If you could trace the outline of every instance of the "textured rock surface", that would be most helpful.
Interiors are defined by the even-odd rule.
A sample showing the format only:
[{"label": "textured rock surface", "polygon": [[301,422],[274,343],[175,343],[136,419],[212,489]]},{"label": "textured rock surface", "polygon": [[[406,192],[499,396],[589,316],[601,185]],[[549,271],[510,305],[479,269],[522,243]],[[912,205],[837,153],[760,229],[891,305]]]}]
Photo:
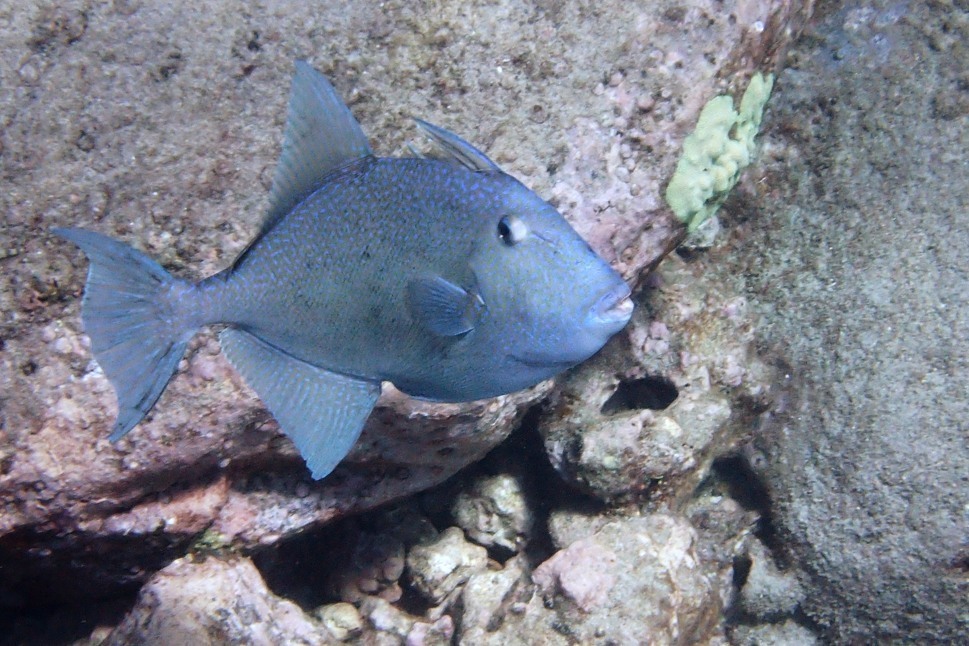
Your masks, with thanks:
[{"label": "textured rock surface", "polygon": [[406,564],[408,575],[414,587],[432,604],[439,605],[451,597],[457,588],[465,583],[473,575],[487,568],[487,552],[483,547],[469,543],[460,528],[453,527],[446,529],[436,540],[415,546],[408,552]]},{"label": "textured rock surface", "polygon": [[742,626],[736,629],[731,635],[731,643],[737,646],[762,646],[768,644],[772,646],[813,646],[819,642],[816,636],[809,630],[789,620],[778,624],[766,624],[755,626]]},{"label": "textured rock surface", "polygon": [[294,603],[277,598],[270,593],[255,567],[249,560],[239,558],[228,560],[210,558],[195,564],[190,558],[175,561],[157,574],[142,588],[136,606],[109,636],[105,642],[106,646],[118,646],[126,644],[185,644],[212,645],[232,643],[261,644],[311,644],[335,643],[336,639],[320,624],[311,620]]},{"label": "textured rock surface", "polygon": [[477,543],[486,547],[497,547],[516,552],[526,545],[533,532],[535,520],[532,506],[526,498],[522,479],[505,473],[478,479],[470,490],[459,493],[452,507],[452,515],[459,526]]},{"label": "textured rock surface", "polygon": [[746,276],[752,303],[765,320],[759,327],[762,346],[787,364],[788,390],[758,433],[759,471],[768,481],[781,543],[803,570],[806,598],[801,607],[833,643],[870,642],[899,639],[920,643],[966,643],[969,639],[969,445],[966,422],[969,417],[969,315],[969,249],[967,155],[969,148],[969,16],[964,3],[861,2],[828,12],[811,41],[794,52],[796,65],[786,72],[766,126],[764,190],[750,192],[749,212],[756,217],[736,228],[735,275]]},{"label": "textured rock surface", "polygon": [[790,570],[783,572],[778,569],[766,547],[758,541],[752,541],[746,557],[752,562],[744,584],[740,591],[739,610],[747,615],[749,619],[764,623],[775,623],[780,619],[786,619],[793,616],[804,599],[804,592],[798,580],[796,571]]},{"label": "textured rock surface", "polygon": [[626,2],[526,4],[433,3],[419,8],[401,1],[313,7],[291,2],[247,9],[221,2],[100,4],[70,0],[59,3],[0,7],[0,125],[0,214],[0,391],[4,392],[0,465],[0,563],[5,573],[0,594],[14,605],[111,593],[137,585],[198,538],[248,547],[273,543],[286,535],[430,486],[482,455],[508,434],[525,408],[543,389],[480,404],[438,407],[386,395],[347,464],[323,483],[311,483],[300,460],[253,395],[227,366],[211,333],[196,337],[174,381],[149,419],[116,447],[104,439],[114,414],[113,394],[89,353],[79,322],[79,298],[86,266],[78,253],[45,234],[51,226],[86,226],[136,244],[181,276],[205,276],[225,266],[246,243],[260,218],[279,147],[292,59],[306,57],[334,80],[382,154],[398,153],[413,135],[404,117],[417,114],[459,132],[558,206],[595,248],[635,282],[683,235],[659,196],[701,105],[715,93],[742,88],[753,69],[771,69],[812,2],[657,2],[631,10]]},{"label": "textured rock surface", "polygon": [[672,256],[653,272],[649,300],[642,302],[628,328],[628,335],[564,378],[540,424],[549,458],[566,481],[604,500],[628,495],[690,493],[707,471],[707,467],[733,426],[769,401],[773,374],[756,356],[752,326],[745,299],[738,291],[720,289],[718,276],[704,272],[704,268]]},{"label": "textured rock surface", "polygon": [[599,522],[600,518],[573,516],[560,529],[566,534],[579,537],[538,567],[530,577],[520,558],[512,559],[500,570],[478,574],[471,578],[462,592],[461,643],[494,645],[509,644],[573,644],[577,643],[652,644],[724,643],[726,639],[722,630],[721,602],[729,592],[729,564],[724,568],[712,561],[702,562],[697,557],[700,537],[683,518],[667,514],[653,514],[636,518]]}]

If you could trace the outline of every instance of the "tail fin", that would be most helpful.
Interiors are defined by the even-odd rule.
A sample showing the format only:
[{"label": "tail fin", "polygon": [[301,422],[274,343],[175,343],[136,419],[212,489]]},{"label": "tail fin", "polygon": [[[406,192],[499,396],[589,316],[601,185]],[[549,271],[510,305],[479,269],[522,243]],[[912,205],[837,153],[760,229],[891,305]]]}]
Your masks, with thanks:
[{"label": "tail fin", "polygon": [[53,233],[77,245],[88,257],[90,264],[82,307],[82,318],[94,355],[116,392],[119,410],[116,424],[110,438],[114,442],[122,437],[141,421],[160,396],[171,378],[197,325],[192,324],[178,298],[193,288],[191,284],[173,277],[149,257],[122,243],[97,233],[77,228],[56,228]]}]

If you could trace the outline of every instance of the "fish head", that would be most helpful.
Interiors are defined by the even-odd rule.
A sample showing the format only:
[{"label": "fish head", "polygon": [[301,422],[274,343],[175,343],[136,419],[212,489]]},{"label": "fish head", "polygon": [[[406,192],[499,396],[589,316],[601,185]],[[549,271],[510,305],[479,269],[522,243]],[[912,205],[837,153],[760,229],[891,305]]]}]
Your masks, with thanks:
[{"label": "fish head", "polygon": [[488,316],[489,336],[496,352],[536,380],[546,378],[591,356],[629,322],[633,309],[629,287],[618,273],[610,267],[550,204],[509,176],[502,174],[496,180],[505,183],[504,190],[496,192],[499,197],[480,218],[479,241],[470,260]]}]

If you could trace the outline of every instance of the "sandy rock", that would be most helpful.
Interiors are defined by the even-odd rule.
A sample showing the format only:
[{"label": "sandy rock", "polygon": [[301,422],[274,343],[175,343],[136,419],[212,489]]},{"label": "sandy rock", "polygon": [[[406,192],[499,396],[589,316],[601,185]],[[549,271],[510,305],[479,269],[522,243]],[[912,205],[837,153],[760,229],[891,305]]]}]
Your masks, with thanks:
[{"label": "sandy rock", "polygon": [[45,234],[51,226],[82,226],[119,237],[154,256],[179,277],[199,278],[224,268],[247,243],[261,218],[278,153],[293,57],[307,58],[333,80],[381,154],[397,154],[414,135],[404,117],[419,115],[461,134],[556,205],[583,235],[635,285],[682,237],[683,231],[660,197],[701,106],[714,94],[742,89],[754,70],[773,70],[814,3],[809,0],[667,3],[634,7],[618,0],[601,1],[591,13],[580,2],[543,5],[436,2],[420,9],[401,1],[315,7],[286,3],[244,12],[226,2],[102,3],[67,1],[0,12],[0,79],[6,98],[0,105],[0,164],[5,190],[0,193],[0,391],[4,392],[0,482],[0,563],[8,572],[0,591],[29,603],[113,593],[140,582],[192,544],[185,525],[162,526],[151,535],[122,533],[129,520],[155,513],[157,497],[193,490],[212,520],[207,530],[242,548],[264,547],[300,531],[432,486],[479,458],[508,435],[528,407],[548,392],[549,385],[513,396],[464,406],[433,406],[387,392],[350,457],[329,479],[313,484],[291,444],[220,354],[211,332],[194,339],[181,368],[151,416],[116,446],[105,439],[115,415],[114,395],[87,349],[78,314],[86,265],[77,251]]},{"label": "sandy rock", "polygon": [[963,83],[969,64],[969,25],[965,11],[949,3],[899,3],[876,1],[849,5],[827,14],[812,38],[793,53],[801,63],[775,98],[767,126],[763,175],[772,187],[769,192],[750,191],[749,212],[758,215],[736,232],[746,247],[723,272],[746,277],[751,304],[762,318],[759,344],[785,369],[786,387],[755,436],[762,457],[758,472],[770,491],[777,540],[803,572],[805,598],[801,608],[826,642],[969,643],[969,553],[965,537],[969,536],[969,443],[967,439],[969,364],[969,298],[966,160],[969,138],[966,116],[950,112],[953,89]]},{"label": "sandy rock", "polygon": [[104,642],[108,646],[139,643],[146,644],[211,644],[240,643],[269,645],[282,643],[311,645],[336,642],[334,638],[325,628],[308,617],[294,604],[276,597],[269,591],[255,567],[248,559],[234,558],[227,560],[212,557],[197,563],[188,558],[177,560],[159,572],[143,587],[136,605]]},{"label": "sandy rock", "polygon": [[408,576],[412,584],[423,596],[436,605],[445,602],[459,586],[465,583],[473,574],[485,570],[487,566],[487,551],[482,547],[466,541],[463,532],[458,527],[451,527],[442,532],[436,540],[415,546],[408,552],[406,562]]},{"label": "sandy rock", "polygon": [[535,520],[531,508],[527,503],[520,479],[510,474],[500,474],[476,480],[470,490],[459,493],[451,510],[456,523],[465,531],[470,539],[486,547],[498,547],[518,553],[531,536]]}]

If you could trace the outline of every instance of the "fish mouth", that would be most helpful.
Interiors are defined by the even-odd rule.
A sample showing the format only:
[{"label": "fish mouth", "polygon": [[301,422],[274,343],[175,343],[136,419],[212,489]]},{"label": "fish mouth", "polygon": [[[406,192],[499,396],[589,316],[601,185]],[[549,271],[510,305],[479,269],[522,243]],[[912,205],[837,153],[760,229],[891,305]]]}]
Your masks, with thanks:
[{"label": "fish mouth", "polygon": [[634,309],[630,287],[624,282],[608,290],[597,300],[590,313],[591,323],[596,324],[610,326],[616,325],[620,328],[626,324],[630,318]]}]

